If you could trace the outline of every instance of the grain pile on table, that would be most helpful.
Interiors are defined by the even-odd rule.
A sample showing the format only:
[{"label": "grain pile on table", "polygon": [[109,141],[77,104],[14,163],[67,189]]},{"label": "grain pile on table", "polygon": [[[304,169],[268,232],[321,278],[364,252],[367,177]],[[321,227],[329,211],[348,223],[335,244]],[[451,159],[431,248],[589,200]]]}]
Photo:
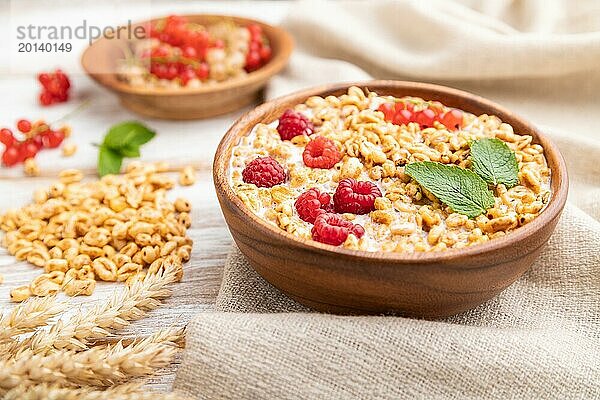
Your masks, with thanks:
[{"label": "grain pile on table", "polygon": [[[131,163],[123,175],[107,175],[96,181],[82,182],[83,174],[77,170],[67,170],[60,173],[60,180],[46,189],[37,190],[34,195],[34,202],[22,208],[8,211],[0,217],[0,228],[6,232],[2,243],[17,260],[25,260],[44,269],[44,273],[33,280],[30,285],[16,288],[11,291],[11,299],[17,303],[33,296],[44,296],[54,294],[61,290],[69,296],[89,295],[94,291],[96,280],[109,281],[124,281],[129,285],[151,273],[156,273],[164,263],[181,264],[189,260],[192,248],[192,241],[185,232],[191,225],[189,201],[180,198],[171,203],[165,195],[175,184],[174,180],[163,173],[166,166],[162,163],[151,164]],[[185,184],[193,183],[190,177]]]},{"label": "grain pile on table", "polygon": [[[180,281],[183,275],[183,265],[191,256],[192,240],[185,234],[191,223],[189,201],[179,198],[172,203],[165,196],[176,182],[161,172],[167,169],[164,164],[132,163],[123,175],[109,175],[95,181],[83,182],[83,174],[75,170],[62,171],[59,181],[47,189],[36,191],[33,203],[18,210],[9,211],[0,217],[0,226],[6,233],[2,241],[12,255],[46,270],[29,285],[11,291],[11,300],[23,302],[0,316],[0,399],[182,399],[176,394],[153,393],[141,388],[145,381],[159,369],[169,366],[184,344],[184,327],[163,327],[147,337],[136,337],[119,340],[119,331],[161,305],[163,300],[171,295],[170,285]],[[73,306],[56,300],[56,294],[61,290],[68,295],[91,294],[97,280],[127,282],[109,298],[75,310],[68,318],[63,312]]]}]

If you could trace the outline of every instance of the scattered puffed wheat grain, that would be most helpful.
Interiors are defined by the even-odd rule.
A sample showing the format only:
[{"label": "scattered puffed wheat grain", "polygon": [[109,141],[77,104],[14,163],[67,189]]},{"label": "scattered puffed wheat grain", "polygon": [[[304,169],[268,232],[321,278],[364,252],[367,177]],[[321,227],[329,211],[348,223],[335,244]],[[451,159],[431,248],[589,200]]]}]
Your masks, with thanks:
[{"label": "scattered puffed wheat grain", "polygon": [[67,143],[62,146],[62,153],[63,157],[69,157],[75,154],[77,150],[77,146],[75,144],[71,143]]},{"label": "scattered puffed wheat grain", "polygon": [[179,180],[180,184],[183,186],[188,186],[193,185],[196,181],[196,174],[195,170],[193,166],[190,165],[185,167],[180,171]]},{"label": "scattered puffed wheat grain", "polygon": [[24,162],[24,173],[29,176],[39,176],[40,174],[40,169],[36,162],[33,158],[27,158]]}]

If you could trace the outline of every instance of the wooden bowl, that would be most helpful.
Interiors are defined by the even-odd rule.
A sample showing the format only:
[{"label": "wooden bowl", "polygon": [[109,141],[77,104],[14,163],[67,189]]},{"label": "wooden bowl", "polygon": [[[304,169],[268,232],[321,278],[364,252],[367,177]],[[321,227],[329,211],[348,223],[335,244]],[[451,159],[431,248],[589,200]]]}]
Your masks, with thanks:
[{"label": "wooden bowl", "polygon": [[[260,25],[268,38],[272,49],[272,59],[261,68],[245,76],[195,88],[156,88],[136,87],[118,79],[116,72],[117,61],[123,58],[123,39],[99,39],[86,49],[82,56],[81,62],[84,69],[93,79],[118,95],[123,106],[137,113],[154,118],[184,120],[206,118],[235,111],[261,99],[261,90],[272,76],[278,73],[286,66],[293,47],[293,41],[291,35],[281,28],[246,18],[216,15],[185,15],[191,23],[210,24],[227,19],[241,25],[247,25],[253,23]],[[146,24],[146,21],[133,24],[133,27]]]},{"label": "wooden bowl", "polygon": [[[371,81],[328,85],[301,91],[266,103],[247,113],[235,122],[219,145],[214,162],[214,181],[221,208],[234,240],[255,270],[269,282],[293,299],[319,311],[350,314],[383,313],[393,312],[408,316],[432,318],[452,315],[475,307],[496,295],[511,284],[531,266],[554,230],[567,198],[568,178],[564,161],[555,145],[532,125],[501,106],[480,97],[458,90],[430,84],[396,81]],[[231,148],[258,123],[270,123],[279,117],[284,110],[304,101],[311,96],[341,95],[352,85],[368,89],[382,95],[404,96],[408,95],[433,100],[479,115],[485,113],[495,115],[513,126],[516,132],[533,135],[535,143],[542,144],[550,167],[552,196],[548,205],[533,221],[503,237],[469,247],[429,253],[408,254],[356,251],[298,238],[264,221],[250,211],[231,189],[228,180]]]}]

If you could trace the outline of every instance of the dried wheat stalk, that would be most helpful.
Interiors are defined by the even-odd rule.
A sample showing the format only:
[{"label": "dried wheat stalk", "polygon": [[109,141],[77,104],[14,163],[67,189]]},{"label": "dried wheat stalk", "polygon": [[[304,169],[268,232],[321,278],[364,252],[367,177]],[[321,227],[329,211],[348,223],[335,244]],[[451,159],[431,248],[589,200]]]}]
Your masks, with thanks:
[{"label": "dried wheat stalk", "polygon": [[155,309],[161,304],[161,300],[172,295],[168,285],[179,280],[182,266],[180,263],[173,263],[160,270],[155,274],[148,274],[143,280],[135,282],[131,286],[113,295],[109,301],[88,309],[81,311],[65,322],[59,321],[48,331],[40,331],[23,341],[12,346],[8,351],[13,354],[21,352],[25,349],[29,349],[35,354],[45,354],[54,349],[81,351],[87,349],[89,341],[110,336],[110,331],[121,329],[133,321],[143,318],[149,310]]},{"label": "dried wheat stalk", "polygon": [[4,315],[0,318],[0,344],[9,342],[15,337],[24,333],[31,332],[38,328],[47,324],[49,319],[54,317],[65,309],[65,304],[56,303],[54,296],[42,298],[32,298],[16,306],[8,314]]},{"label": "dried wheat stalk", "polygon": [[30,350],[25,350],[16,358],[6,361],[0,361],[0,396],[18,386],[29,386],[42,383],[57,385],[65,387],[74,387],[86,385],[104,388],[119,384],[125,383],[129,380],[151,375],[158,369],[169,365],[178,351],[176,343],[182,339],[184,332],[183,328],[165,328],[146,338],[138,341],[128,346],[123,346],[121,342],[113,346],[98,346],[82,352],[76,352],[65,350],[59,350],[47,356],[35,354]]},{"label": "dried wheat stalk", "polygon": [[87,388],[64,388],[43,384],[31,386],[20,386],[8,392],[4,398],[6,400],[183,400],[185,398],[175,393],[158,393],[140,389],[140,384],[124,385],[100,391]]}]

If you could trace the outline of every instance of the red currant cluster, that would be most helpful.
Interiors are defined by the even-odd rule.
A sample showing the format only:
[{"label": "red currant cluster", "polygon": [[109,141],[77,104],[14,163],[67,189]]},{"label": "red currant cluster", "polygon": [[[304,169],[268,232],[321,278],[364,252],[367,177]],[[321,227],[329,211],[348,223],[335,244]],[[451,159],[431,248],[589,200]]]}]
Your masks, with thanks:
[{"label": "red currant cluster", "polygon": [[271,59],[272,51],[267,39],[265,35],[263,34],[261,25],[255,24],[251,24],[247,26],[247,28],[250,34],[249,45],[249,50],[246,56],[246,60],[245,71],[250,72],[255,71],[267,63]]},{"label": "red currant cluster", "polygon": [[150,73],[151,73],[160,79],[172,80],[177,78],[180,79],[182,84],[185,85],[192,79],[206,80],[209,75],[209,68],[208,64],[203,62],[200,63],[177,61],[159,62],[153,57],[150,67]]},{"label": "red currant cluster", "polygon": [[17,138],[9,128],[4,128],[0,129],[0,143],[5,144],[5,149],[2,155],[2,163],[6,166],[10,167],[29,158],[34,158],[41,149],[46,148],[57,148],[63,141],[69,132],[69,128],[65,126],[57,130],[53,130],[43,121],[38,121],[32,124],[29,120],[22,119],[17,122],[17,129],[21,134],[22,138]]},{"label": "red currant cluster", "polygon": [[[185,17],[173,15],[150,25],[150,36],[159,40],[161,44],[143,54],[141,58],[150,58],[150,73],[161,79],[172,80],[178,78],[184,86],[192,79],[206,80],[209,75],[209,67],[205,60],[208,49],[212,47],[224,47],[222,42],[211,41],[206,30],[191,26]],[[180,54],[175,55],[174,48],[180,48]]]},{"label": "red currant cluster", "polygon": [[436,120],[447,128],[453,130],[461,128],[463,123],[463,114],[461,110],[453,109],[446,111],[441,103],[435,101],[427,103],[425,108],[421,108],[415,109],[415,103],[408,101],[399,101],[395,103],[384,103],[379,106],[378,111],[384,112],[385,120],[398,125],[405,125],[411,122],[415,122],[420,124],[421,128],[433,127]]},{"label": "red currant cluster", "polygon": [[42,73],[38,75],[38,80],[42,86],[42,91],[39,96],[39,101],[41,105],[46,106],[56,103],[66,102],[69,97],[70,80],[64,72],[58,69],[51,73]]},{"label": "red currant cluster", "polygon": [[[189,24],[187,19],[183,16],[171,15],[150,25],[150,37],[158,39],[160,42],[165,43],[171,46],[181,48],[184,57],[201,61],[205,60],[206,54],[209,47],[218,47],[214,41],[212,43],[207,31],[203,29],[198,29],[198,26]],[[221,48],[224,44],[220,43]]]}]

